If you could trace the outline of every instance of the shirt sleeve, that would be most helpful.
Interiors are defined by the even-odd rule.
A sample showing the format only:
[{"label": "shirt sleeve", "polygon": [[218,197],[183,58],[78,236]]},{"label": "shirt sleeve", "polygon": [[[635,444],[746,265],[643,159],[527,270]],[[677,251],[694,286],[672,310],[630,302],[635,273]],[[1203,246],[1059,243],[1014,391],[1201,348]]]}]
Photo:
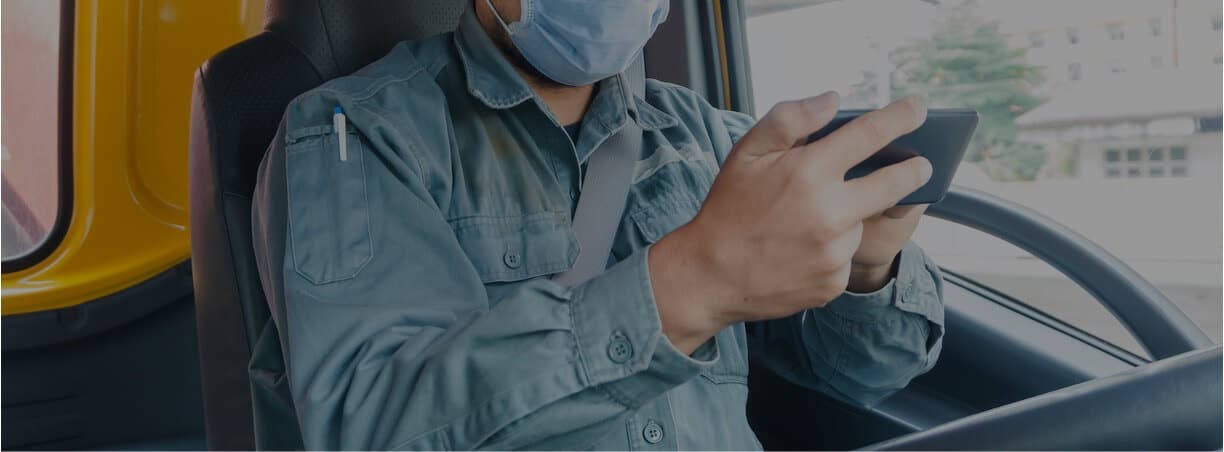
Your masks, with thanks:
[{"label": "shirt sleeve", "polygon": [[306,448],[330,450],[524,448],[582,449],[603,430],[622,427],[623,416],[689,379],[718,360],[718,348],[712,340],[690,357],[678,352],[662,334],[647,268],[647,250],[634,254],[585,284],[568,289],[541,277],[522,284],[514,293],[491,304],[480,277],[421,181],[394,153],[372,153],[365,137],[350,130],[347,159],[333,158],[329,148],[312,140],[337,140],[334,134],[286,137],[284,123],[261,167],[253,205],[253,237],[261,278],[284,349],[290,387]]},{"label": "shirt sleeve", "polygon": [[911,243],[901,252],[897,276],[883,288],[870,294],[846,293],[823,308],[811,309],[786,318],[747,324],[750,348],[770,369],[791,381],[857,405],[871,406],[904,387],[914,378],[930,370],[936,362],[941,351],[944,328],[944,314],[942,302],[942,278],[937,267],[927,259],[919,248]]},{"label": "shirt sleeve", "polygon": [[[748,324],[750,351],[775,372],[791,381],[858,405],[872,405],[905,386],[914,378],[933,367],[942,348],[944,313],[942,301],[942,276],[937,266],[915,245],[910,243],[900,252],[897,274],[884,288],[869,294],[846,293],[823,308],[808,310],[786,318]],[[728,111],[722,113],[722,124],[734,144],[756,121],[749,115]],[[730,150],[715,149],[721,163]]]}]

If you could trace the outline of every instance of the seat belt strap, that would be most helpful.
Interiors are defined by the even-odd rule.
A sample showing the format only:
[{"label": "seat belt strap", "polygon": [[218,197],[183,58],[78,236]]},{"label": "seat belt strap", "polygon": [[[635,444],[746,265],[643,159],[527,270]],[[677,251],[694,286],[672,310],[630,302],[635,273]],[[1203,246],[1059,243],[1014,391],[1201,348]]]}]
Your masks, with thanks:
[{"label": "seat belt strap", "polygon": [[622,218],[628,193],[632,184],[633,172],[641,148],[642,130],[633,118],[626,118],[626,123],[618,132],[609,137],[589,155],[587,162],[587,170],[573,220],[573,228],[581,251],[574,265],[569,271],[553,275],[553,281],[565,286],[577,286],[598,275],[606,269],[614,239]]}]

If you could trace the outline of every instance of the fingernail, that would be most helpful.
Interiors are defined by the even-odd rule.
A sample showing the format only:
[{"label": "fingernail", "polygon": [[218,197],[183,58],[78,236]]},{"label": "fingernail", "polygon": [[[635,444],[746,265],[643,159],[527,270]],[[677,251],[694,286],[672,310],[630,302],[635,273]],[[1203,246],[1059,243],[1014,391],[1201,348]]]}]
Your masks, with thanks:
[{"label": "fingernail", "polygon": [[919,172],[921,180],[923,184],[930,180],[933,172],[933,168],[929,160],[922,157],[918,157],[920,160]]}]

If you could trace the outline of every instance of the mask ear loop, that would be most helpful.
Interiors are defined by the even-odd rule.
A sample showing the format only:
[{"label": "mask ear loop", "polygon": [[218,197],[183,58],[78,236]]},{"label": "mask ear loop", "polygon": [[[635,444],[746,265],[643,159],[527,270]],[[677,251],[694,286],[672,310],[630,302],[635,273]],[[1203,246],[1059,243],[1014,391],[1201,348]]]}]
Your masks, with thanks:
[{"label": "mask ear loop", "polygon": [[493,6],[492,0],[485,0],[486,4],[497,20],[503,28],[507,33],[512,33],[509,26],[502,17],[494,5]]}]

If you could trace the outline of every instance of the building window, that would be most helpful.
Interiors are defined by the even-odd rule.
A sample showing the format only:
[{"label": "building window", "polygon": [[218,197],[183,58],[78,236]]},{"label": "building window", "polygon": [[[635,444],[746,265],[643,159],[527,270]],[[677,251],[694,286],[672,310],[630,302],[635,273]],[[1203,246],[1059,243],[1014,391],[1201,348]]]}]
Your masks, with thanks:
[{"label": "building window", "polygon": [[1122,149],[1112,148],[1104,150],[1104,176],[1111,179],[1120,178],[1145,178],[1188,177],[1188,148],[1184,146],[1174,146],[1168,147],[1154,146],[1147,148],[1132,148]]},{"label": "building window", "polygon": [[1078,28],[1072,27],[1066,30],[1067,37],[1069,45],[1074,45],[1078,44],[1080,39],[1079,32]]},{"label": "building window", "polygon": [[1160,69],[1164,67],[1164,60],[1163,56],[1156,55],[1150,57],[1150,64],[1152,69]]},{"label": "building window", "polygon": [[1154,162],[1164,161],[1164,148],[1150,148],[1148,155],[1148,160]]},{"label": "building window", "polygon": [[1224,56],[1217,55],[1217,56],[1213,58],[1213,63],[1217,65],[1219,65],[1224,64]]},{"label": "building window", "polygon": [[1152,37],[1160,37],[1162,34],[1163,23],[1161,19],[1157,18],[1149,18],[1148,23],[1149,29]]},{"label": "building window", "polygon": [[1067,76],[1068,80],[1073,81],[1077,81],[1081,79],[1082,73],[1082,67],[1080,63],[1073,63],[1068,66],[1068,71]]},{"label": "building window", "polygon": [[1212,29],[1215,31],[1221,31],[1224,26],[1224,19],[1221,15],[1217,15],[1212,18]]},{"label": "building window", "polygon": [[1224,127],[1224,117],[1218,116],[1213,117],[1201,117],[1197,119],[1197,130],[1201,132],[1206,132],[1221,131]]},{"label": "building window", "polygon": [[1111,23],[1106,26],[1108,35],[1111,41],[1120,41],[1125,39],[1125,31],[1124,24],[1120,23]]},{"label": "building window", "polygon": [[1120,59],[1111,60],[1108,64],[1112,73],[1123,73],[1127,72],[1127,68],[1124,62]]},{"label": "building window", "polygon": [[1033,32],[1028,34],[1029,43],[1031,48],[1039,48],[1044,47],[1044,33],[1040,32]]}]

